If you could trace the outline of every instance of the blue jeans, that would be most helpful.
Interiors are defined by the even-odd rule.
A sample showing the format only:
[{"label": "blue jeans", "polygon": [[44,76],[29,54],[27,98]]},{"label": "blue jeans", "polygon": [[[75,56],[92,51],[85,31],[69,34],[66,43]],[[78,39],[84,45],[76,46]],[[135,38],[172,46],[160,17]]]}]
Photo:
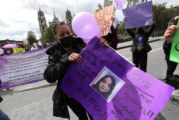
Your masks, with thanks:
[{"label": "blue jeans", "polygon": [[0,120],[10,120],[10,119],[0,108]]}]

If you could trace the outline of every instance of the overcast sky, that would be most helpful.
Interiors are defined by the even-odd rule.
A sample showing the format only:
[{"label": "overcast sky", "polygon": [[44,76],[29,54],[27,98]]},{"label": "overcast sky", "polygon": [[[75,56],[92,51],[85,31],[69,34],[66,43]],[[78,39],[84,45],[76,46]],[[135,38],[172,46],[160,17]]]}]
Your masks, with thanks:
[{"label": "overcast sky", "polygon": [[[99,3],[103,4],[103,0],[0,0],[0,40],[5,39],[22,40],[26,38],[28,30],[29,31],[30,30],[34,31],[38,39],[40,35],[38,20],[37,19],[37,13],[39,9],[39,8],[44,12],[47,22],[47,23],[53,19],[53,13],[54,11],[57,17],[58,17],[60,21],[64,21],[65,19],[65,13],[67,9],[68,8],[71,12],[73,16],[79,12],[89,12],[94,13],[97,8],[98,4]],[[175,6],[179,5],[179,0],[154,0],[153,4],[167,2],[167,6],[171,6],[171,4]],[[122,13],[119,11],[116,12],[117,16],[119,20],[123,19]]]}]

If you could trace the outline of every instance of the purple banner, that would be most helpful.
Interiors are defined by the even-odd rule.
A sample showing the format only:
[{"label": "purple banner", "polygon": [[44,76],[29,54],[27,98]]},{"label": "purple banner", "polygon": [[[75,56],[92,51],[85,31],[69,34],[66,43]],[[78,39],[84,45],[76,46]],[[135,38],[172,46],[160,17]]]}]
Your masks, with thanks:
[{"label": "purple banner", "polygon": [[9,55],[7,56],[1,56],[0,59],[0,78],[1,82],[0,89],[11,88],[9,87],[14,87],[31,83],[39,81],[44,80],[43,74],[46,67],[48,58],[45,52],[46,52],[47,48],[43,48],[45,49],[36,50],[22,53]]},{"label": "purple banner", "polygon": [[123,13],[126,19],[125,24],[125,29],[133,28],[144,27],[142,26],[152,25],[153,23],[152,7],[152,1],[150,1],[142,4],[127,8],[123,10]]},{"label": "purple banner", "polygon": [[75,63],[71,64],[65,77],[62,84],[62,89],[69,95],[74,98],[81,103],[92,116],[93,116],[94,120],[153,120],[166,104],[170,97],[174,88],[164,83],[136,68],[117,53],[108,47],[99,45],[99,38],[94,38],[86,47],[80,54],[83,58],[83,62],[79,64]]}]

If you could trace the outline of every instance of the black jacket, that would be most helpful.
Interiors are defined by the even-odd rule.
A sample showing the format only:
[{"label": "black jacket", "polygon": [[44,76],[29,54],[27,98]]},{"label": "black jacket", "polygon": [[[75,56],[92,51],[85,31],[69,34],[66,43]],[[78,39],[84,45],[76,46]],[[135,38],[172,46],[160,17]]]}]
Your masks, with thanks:
[{"label": "black jacket", "polygon": [[3,100],[3,99],[0,95],[0,104]]},{"label": "black jacket", "polygon": [[46,51],[47,55],[49,55],[48,64],[48,65],[44,73],[44,78],[50,83],[56,82],[57,80],[57,87],[53,95],[53,115],[56,116],[65,118],[69,118],[69,112],[68,112],[66,100],[68,96],[61,90],[60,86],[68,68],[70,64],[70,63],[68,60],[68,58],[70,54],[76,52],[74,53],[79,53],[85,46],[85,44],[82,39],[78,38],[74,38],[73,45],[72,43],[73,49],[69,51],[65,51],[62,47],[61,44],[56,44],[50,48]]},{"label": "black jacket", "polygon": [[[145,31],[144,32],[142,36],[141,36],[143,40],[144,50],[145,48],[146,52],[148,52],[152,49],[148,42],[149,37],[152,33],[155,27],[155,25],[151,25],[150,28],[149,28]],[[133,32],[132,30],[128,29],[127,30],[128,34],[133,38],[133,42],[131,50],[133,53],[135,51],[137,47],[138,39],[139,35]]]},{"label": "black jacket", "polygon": [[167,43],[167,42],[166,40],[163,44],[163,48],[165,55],[165,59],[168,59],[169,60],[171,48],[172,44],[171,43]]}]

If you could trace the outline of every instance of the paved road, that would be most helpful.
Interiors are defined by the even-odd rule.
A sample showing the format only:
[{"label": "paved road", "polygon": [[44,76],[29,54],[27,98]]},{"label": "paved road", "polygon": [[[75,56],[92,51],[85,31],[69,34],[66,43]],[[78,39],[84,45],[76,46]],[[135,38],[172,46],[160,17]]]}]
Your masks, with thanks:
[{"label": "paved road", "polygon": [[[0,91],[0,94],[3,96],[4,100],[0,105],[0,108],[8,114],[12,120],[66,120],[61,118],[56,118],[52,116],[52,104],[51,97],[55,88],[55,84],[48,84],[48,83],[44,81],[32,84],[23,86],[8,90]],[[157,78],[161,79],[165,78],[166,65],[162,48],[163,39],[160,40],[155,42],[150,43],[153,49],[149,54],[148,57],[148,73],[156,77]],[[179,120],[179,104],[175,103],[174,103],[170,101],[165,107],[162,111],[162,113],[167,119],[168,120]],[[121,49],[117,51],[130,60],[131,60],[131,55],[130,48],[124,48],[126,49]],[[70,120],[77,120],[77,118],[70,109],[71,118],[73,118]],[[129,45],[132,43],[121,43],[123,44],[119,44],[119,46]],[[179,70],[177,67],[176,74],[177,72],[178,74]]]}]

